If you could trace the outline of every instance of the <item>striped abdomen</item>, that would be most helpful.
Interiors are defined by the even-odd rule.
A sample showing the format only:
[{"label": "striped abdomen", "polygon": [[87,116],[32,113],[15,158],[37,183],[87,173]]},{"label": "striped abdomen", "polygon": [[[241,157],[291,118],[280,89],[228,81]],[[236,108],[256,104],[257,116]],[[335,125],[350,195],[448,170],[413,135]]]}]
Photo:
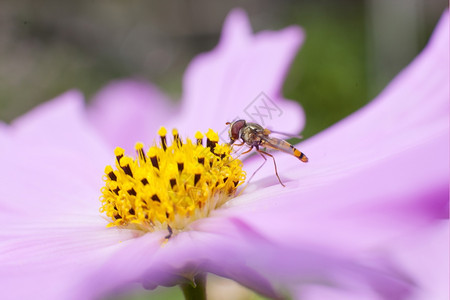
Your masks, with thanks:
[{"label": "striped abdomen", "polygon": [[308,162],[308,158],[302,152],[297,149],[292,145],[286,141],[279,139],[271,137],[265,137],[262,141],[261,145],[265,147],[275,149],[292,155],[296,157],[303,162]]}]

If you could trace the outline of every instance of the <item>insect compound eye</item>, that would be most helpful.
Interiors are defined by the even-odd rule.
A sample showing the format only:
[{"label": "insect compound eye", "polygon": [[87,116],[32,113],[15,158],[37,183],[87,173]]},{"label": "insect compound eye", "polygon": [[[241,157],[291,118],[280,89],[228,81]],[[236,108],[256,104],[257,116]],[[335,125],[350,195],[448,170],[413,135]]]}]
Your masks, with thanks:
[{"label": "insect compound eye", "polygon": [[229,131],[230,138],[233,140],[235,140],[239,139],[239,133],[242,128],[246,125],[246,121],[244,120],[237,120],[231,124]]}]

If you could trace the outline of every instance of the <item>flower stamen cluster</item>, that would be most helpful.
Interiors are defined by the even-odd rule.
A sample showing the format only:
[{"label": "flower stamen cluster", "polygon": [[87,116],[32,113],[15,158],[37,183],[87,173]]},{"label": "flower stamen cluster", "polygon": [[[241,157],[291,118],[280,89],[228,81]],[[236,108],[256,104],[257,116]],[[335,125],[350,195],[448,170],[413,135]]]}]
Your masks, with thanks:
[{"label": "flower stamen cluster", "polygon": [[203,145],[204,136],[201,132],[196,133],[194,142],[188,138],[183,142],[175,128],[172,133],[173,141],[170,146],[167,141],[167,131],[163,126],[158,132],[160,139],[159,143],[155,143],[146,153],[142,143],[137,143],[135,147],[137,153],[136,158],[126,156],[124,149],[117,147],[114,152],[116,157],[115,169],[109,165],[105,168],[105,185],[102,190],[100,211],[106,213],[110,220],[109,226],[115,226],[150,231],[169,229],[170,234],[185,229],[192,221],[209,216],[210,212],[219,207],[233,197],[237,188],[245,181],[245,173],[242,169],[241,161],[232,157],[230,145],[224,144],[219,144],[218,134],[210,129],[206,134],[206,145]]}]

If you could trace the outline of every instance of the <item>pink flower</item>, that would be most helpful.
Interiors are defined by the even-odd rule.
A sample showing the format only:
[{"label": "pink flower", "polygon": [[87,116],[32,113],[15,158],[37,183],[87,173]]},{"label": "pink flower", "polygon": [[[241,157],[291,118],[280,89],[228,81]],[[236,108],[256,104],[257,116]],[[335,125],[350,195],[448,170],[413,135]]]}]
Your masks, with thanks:
[{"label": "pink flower", "polygon": [[[157,231],[142,235],[134,230],[106,228],[108,221],[98,212],[102,170],[112,159],[112,146],[121,145],[130,153],[135,142],[152,140],[159,125],[176,126],[184,137],[192,136],[195,130],[223,129],[224,122],[243,116],[249,103],[263,91],[283,113],[282,118],[274,118],[270,126],[290,132],[300,131],[304,121],[299,106],[281,97],[281,84],[287,69],[302,40],[302,33],[296,26],[277,32],[251,33],[247,19],[241,11],[234,11],[227,19],[219,46],[211,52],[197,57],[187,70],[181,107],[171,105],[156,88],[142,83],[128,81],[115,83],[101,91],[87,111],[80,93],[71,91],[35,109],[7,126],[0,126],[0,154],[2,158],[0,206],[1,210],[0,259],[1,298],[88,299],[98,298],[138,282],[148,288],[177,284],[198,274],[212,273],[232,279],[264,295],[275,298],[290,294],[293,298],[319,299],[444,299],[448,286],[448,120],[449,80],[448,11],[444,14],[427,47],[371,104],[298,146],[311,159],[307,165],[301,165],[288,155],[276,154],[278,171],[286,185],[284,189],[278,182],[271,167],[266,166],[256,174],[243,194],[232,199],[210,216],[191,223],[187,230],[174,236],[165,244],[160,244],[167,232]],[[249,175],[262,163],[258,156],[244,161]]]}]

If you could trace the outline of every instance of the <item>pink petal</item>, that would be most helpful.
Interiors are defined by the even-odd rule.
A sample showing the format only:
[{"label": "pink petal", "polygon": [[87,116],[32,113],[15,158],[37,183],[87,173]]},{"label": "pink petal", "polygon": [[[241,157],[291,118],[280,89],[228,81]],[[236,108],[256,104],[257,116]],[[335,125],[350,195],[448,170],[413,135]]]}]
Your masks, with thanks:
[{"label": "pink petal", "polygon": [[[448,15],[447,12],[442,18],[429,44],[420,56],[413,61],[372,103],[323,132],[296,146],[307,155],[310,160],[307,165],[295,162],[293,157],[279,153],[275,154],[280,176],[286,181],[292,180],[297,181],[299,188],[326,183],[327,180],[333,180],[340,176],[350,175],[363,167],[369,167],[394,155],[405,152],[428,142],[432,143],[437,138],[448,134],[449,87],[448,26]],[[431,165],[421,170],[422,176],[426,176],[427,172],[433,172],[435,164],[438,169],[448,161],[448,156],[443,156],[448,148],[448,143],[444,143],[427,153],[411,153],[410,162],[414,163],[426,159]],[[277,184],[273,166],[270,161],[256,175],[253,182],[257,184],[258,178],[264,178],[266,183]],[[262,160],[259,156],[246,162],[249,174],[260,165]],[[404,171],[404,176],[398,177],[407,181],[408,176],[414,176]],[[366,180],[373,180],[375,176],[368,171]]]},{"label": "pink petal", "polygon": [[[402,276],[362,265],[346,257],[324,252],[317,248],[283,246],[273,243],[238,219],[232,218],[226,220],[212,218],[203,220],[194,225],[194,230],[185,232],[173,237],[168,243],[158,248],[153,248],[154,234],[146,235],[134,240],[132,246],[119,250],[109,260],[114,262],[100,267],[85,284],[81,290],[89,290],[88,286],[101,287],[107,295],[118,286],[124,288],[132,282],[142,282],[146,288],[154,288],[159,285],[170,286],[187,281],[199,272],[208,272],[232,279],[262,294],[272,298],[278,298],[286,292],[285,288],[291,288],[303,283],[333,284],[342,288],[355,288],[378,289],[377,293],[388,300],[389,295],[396,294],[398,300],[408,294],[409,284]],[[159,243],[163,237],[158,235]]]},{"label": "pink petal", "polygon": [[[423,284],[415,289],[416,293],[409,298],[413,300],[426,299],[444,300],[449,299],[449,247],[448,242],[449,232],[448,221],[443,221],[435,226],[419,231],[415,236],[408,239],[402,239],[394,241],[394,256],[390,257],[401,264],[411,277],[413,281],[422,283]],[[328,299],[332,300],[357,299],[379,299],[373,292],[361,290],[339,290],[322,286],[317,286],[311,285],[298,290],[296,294],[298,299],[308,299],[313,300]]]},{"label": "pink petal", "polygon": [[[287,132],[296,133],[303,127],[304,119],[301,108],[296,104],[282,99],[281,90],[283,82],[289,67],[303,40],[303,33],[300,28],[293,26],[277,32],[266,31],[253,35],[246,14],[241,10],[234,10],[227,16],[220,43],[213,51],[199,55],[188,67],[183,81],[182,118],[173,123],[187,133],[213,128],[222,131],[226,129],[225,122],[233,120],[237,118],[254,119],[266,127],[281,128]],[[251,114],[255,112],[255,107],[263,114],[268,114],[262,120],[257,116]]]},{"label": "pink petal", "polygon": [[103,157],[105,153],[105,146],[101,141],[98,136],[92,133],[92,127],[87,123],[83,98],[81,94],[77,91],[69,91],[46,103],[37,107],[28,113],[13,121],[9,129],[10,133],[17,144],[29,145],[33,147],[54,148],[65,148],[69,151],[77,152],[86,156],[90,156]]},{"label": "pink petal", "polygon": [[148,144],[152,142],[159,127],[165,123],[176,111],[173,105],[166,96],[161,93],[156,87],[142,81],[122,80],[111,83],[100,91],[94,98],[92,103],[89,107],[89,119],[101,134],[110,144],[113,147],[119,146],[126,149],[127,153],[134,153],[134,145],[139,141]]},{"label": "pink petal", "polygon": [[[251,224],[278,242],[288,241],[295,244],[314,243],[338,251],[349,252],[368,251],[400,235],[411,232],[433,220],[447,217],[448,185],[448,170],[445,164],[434,164],[435,171],[424,178],[421,169],[429,167],[429,159],[415,164],[410,163],[411,154],[431,151],[442,145],[444,137],[435,142],[383,160],[374,165],[353,171],[351,175],[327,179],[325,184],[311,184],[304,186],[288,188],[281,191],[277,186],[248,194],[235,199],[229,210],[217,211],[218,215],[239,215]],[[445,160],[446,151],[439,151],[439,156]]]},{"label": "pink petal", "polygon": [[[367,107],[299,146],[312,158],[307,165],[292,166],[288,161],[293,158],[285,155],[276,157],[281,178],[292,178],[285,189],[278,184],[270,164],[258,176],[265,179],[251,183],[243,195],[229,203],[230,211],[225,210],[219,214],[228,215],[245,214],[245,219],[275,240],[310,241],[345,251],[363,250],[416,229],[427,222],[448,217],[448,167],[449,163],[448,132],[448,92],[449,88],[448,53],[448,14],[445,13],[424,53],[409,66],[380,97]],[[372,136],[380,138],[372,141]],[[282,218],[270,217],[282,215]]]},{"label": "pink petal", "polygon": [[232,218],[226,219],[217,219],[213,218],[205,219],[193,225],[195,231],[186,234],[173,243],[173,249],[183,249],[185,256],[175,252],[172,254],[168,251],[161,251],[157,261],[164,261],[175,268],[183,266],[195,271],[196,266],[202,270],[235,280],[248,287],[269,297],[280,296],[284,289],[289,289],[296,286],[313,282],[320,284],[333,284],[337,286],[348,287],[353,285],[378,288],[381,296],[390,293],[400,294],[407,293],[410,287],[403,277],[361,265],[353,259],[329,252],[325,252],[318,248],[293,244],[281,244],[275,243],[238,218]]},{"label": "pink petal", "polygon": [[107,258],[103,260],[88,272],[84,272],[83,277],[78,280],[74,286],[73,292],[77,296],[73,299],[98,299],[106,295],[114,293],[122,289],[129,289],[134,284],[142,282],[146,275],[156,254],[163,250],[161,243],[164,239],[165,233],[156,233],[144,235],[138,238],[131,239],[116,245]]},{"label": "pink petal", "polygon": [[1,157],[5,157],[4,155],[5,149],[9,147],[9,145],[11,142],[11,134],[9,130],[9,126],[7,124],[0,122],[0,145],[2,145],[2,147],[0,147],[0,153]]},{"label": "pink petal", "polygon": [[87,124],[82,97],[78,92],[68,92],[40,106],[13,122],[8,129],[8,143],[2,146],[2,157],[6,158],[2,164],[4,172],[0,172],[0,181],[9,183],[0,187],[0,206],[6,209],[17,211],[23,210],[29,214],[54,211],[71,207],[73,212],[91,210],[96,214],[98,210],[98,199],[105,165],[113,162],[114,158],[99,138]]},{"label": "pink petal", "polygon": [[[19,199],[13,206],[2,197],[0,203],[16,214],[2,213],[1,225],[6,230],[0,234],[1,276],[6,286],[0,293],[2,297],[28,298],[45,294],[54,299],[94,299],[135,282],[142,282],[149,287],[174,284],[198,272],[210,272],[236,280],[270,297],[280,296],[280,288],[286,287],[292,292],[299,292],[303,283],[332,284],[344,290],[360,291],[388,299],[401,299],[408,295],[412,282],[398,270],[408,270],[408,265],[394,260],[390,266],[385,259],[386,241],[437,218],[448,217],[442,213],[442,198],[449,193],[443,183],[448,177],[448,146],[441,147],[449,128],[442,125],[448,113],[432,118],[440,108],[448,108],[448,104],[433,103],[422,113],[416,113],[414,107],[402,110],[404,103],[394,107],[390,122],[398,127],[372,125],[386,112],[381,100],[373,104],[375,112],[360,113],[318,137],[304,144],[318,163],[309,164],[310,174],[297,172],[298,168],[282,169],[292,180],[285,190],[276,185],[236,199],[235,204],[241,203],[241,210],[231,207],[192,225],[193,231],[184,232],[172,238],[165,246],[161,247],[162,233],[155,233],[132,239],[134,232],[103,228],[105,222],[92,210],[98,194],[97,185],[101,180],[86,177],[86,188],[82,176],[97,176],[110,156],[89,127],[84,125],[80,117],[81,105],[66,95],[16,122],[17,127],[11,135],[0,132],[0,139],[6,140],[8,145],[4,152],[11,160],[5,163],[7,172],[2,179],[17,185],[1,187],[1,193],[11,199]],[[236,13],[231,18],[233,25],[227,25],[226,33],[243,27],[243,33],[237,38],[223,36],[231,50],[245,44],[250,31],[245,18]],[[376,144],[361,131],[356,135],[358,143],[345,137],[360,125],[376,138],[392,129],[394,136]],[[439,85],[432,90],[424,79],[425,95],[431,90],[439,91],[429,99],[441,98]],[[38,147],[29,153],[22,147],[29,140]],[[337,150],[327,143],[328,135],[343,149]],[[39,185],[23,188],[24,183],[32,182],[35,177]],[[31,194],[43,202],[49,197],[48,204],[33,201]],[[423,96],[408,95],[421,103]],[[380,152],[371,150],[376,146],[386,146]],[[250,203],[257,197],[261,200],[257,206]],[[55,288],[48,282],[59,282]],[[418,154],[421,159],[411,163]],[[413,134],[408,131],[411,127],[416,129]],[[410,118],[401,119],[405,112]],[[22,288],[25,280],[28,289]],[[437,70],[438,79],[443,75]],[[365,123],[366,117],[373,121]]]},{"label": "pink petal", "polygon": [[192,137],[196,130],[207,131],[210,127],[220,132],[222,139],[228,141],[226,122],[239,118],[253,120],[269,128],[281,128],[288,133],[296,134],[303,128],[304,122],[303,111],[297,103],[283,99],[281,93],[282,85],[289,67],[303,40],[303,33],[299,27],[290,27],[278,32],[262,32],[253,36],[247,17],[242,10],[234,10],[227,18],[219,45],[213,51],[199,55],[189,66],[184,77],[182,106],[180,110],[173,109],[166,97],[154,87],[145,83],[131,80],[114,82],[97,94],[89,111],[90,120],[111,145],[124,147],[128,153],[134,152],[134,144],[138,141],[151,144],[159,126],[176,127],[184,137]]},{"label": "pink petal", "polygon": [[[432,226],[441,219],[448,219],[448,168],[449,162],[448,133],[448,99],[449,81],[448,60],[448,13],[445,13],[425,51],[370,105],[317,136],[298,146],[312,158],[308,166],[291,166],[288,161],[292,157],[282,156],[277,157],[281,178],[291,178],[286,189],[278,184],[271,165],[259,175],[259,179],[249,186],[245,194],[229,204],[230,209],[217,212],[220,216],[237,215],[278,243],[326,249],[334,253],[352,257],[355,262],[366,262],[381,267],[407,271],[402,260],[386,261],[385,257],[392,249],[399,238],[413,237],[424,227]],[[304,296],[314,293],[326,298],[327,290],[316,290],[312,286]],[[416,276],[419,292],[429,287],[429,283]],[[345,298],[356,291],[345,291],[341,294]],[[414,259],[407,264],[414,267]],[[419,239],[412,238],[417,243],[421,243]]]},{"label": "pink petal", "polygon": [[418,232],[414,235],[404,239],[398,240],[394,243],[394,255],[390,258],[394,261],[398,262],[412,277],[414,281],[421,283],[420,289],[413,299],[416,300],[422,299],[424,300],[428,299],[443,300],[449,299],[449,284],[450,280],[449,275],[449,224],[448,220],[443,220],[429,228],[425,228]]},{"label": "pink petal", "polygon": [[99,217],[71,216],[67,214],[62,216],[56,215],[39,216],[6,221],[2,219],[1,224],[4,229],[0,235],[0,257],[2,285],[0,295],[1,299],[17,299],[32,298],[38,296],[47,299],[93,299],[93,296],[85,297],[76,296],[81,292],[89,294],[96,293],[96,289],[88,290],[78,290],[77,285],[105,264],[111,263],[110,259],[113,254],[126,246],[135,234],[131,231],[122,231],[115,229],[105,229],[106,221]]}]

